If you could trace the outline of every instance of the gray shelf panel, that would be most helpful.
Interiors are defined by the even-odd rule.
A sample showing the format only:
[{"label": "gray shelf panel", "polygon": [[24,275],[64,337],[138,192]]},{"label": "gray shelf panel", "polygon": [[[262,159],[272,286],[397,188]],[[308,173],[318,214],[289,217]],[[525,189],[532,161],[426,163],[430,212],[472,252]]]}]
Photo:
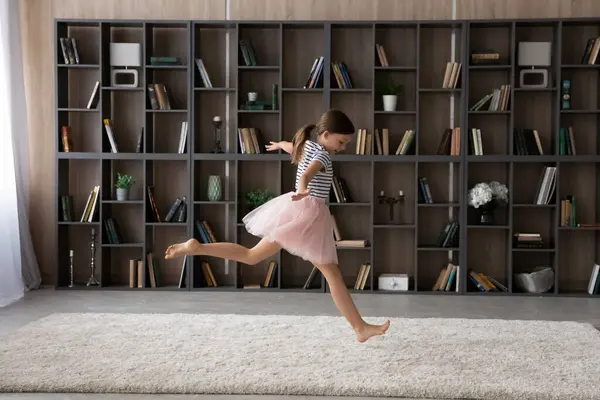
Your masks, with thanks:
[{"label": "gray shelf panel", "polygon": [[209,92],[236,92],[237,90],[236,88],[218,87],[210,87],[212,88],[204,87],[196,87],[193,89],[196,93]]},{"label": "gray shelf panel", "polygon": [[187,222],[146,222],[145,224],[146,226],[159,227],[187,227]]},{"label": "gray shelf panel", "polygon": [[418,71],[416,66],[376,66],[374,67],[375,71],[399,71],[414,72]]},{"label": "gray shelf panel", "polygon": [[181,160],[186,161],[190,157],[186,154],[172,153],[130,153],[88,152],[59,152],[58,159],[65,159],[63,160],[74,159],[101,160],[147,160],[151,161],[156,160],[156,161],[165,160]]},{"label": "gray shelf panel", "polygon": [[144,200],[102,200],[100,201],[104,204],[130,204],[128,205],[137,204],[142,204],[146,201]]},{"label": "gray shelf panel", "polygon": [[376,229],[415,229],[416,226],[413,224],[375,224],[372,226]]},{"label": "gray shelf panel", "polygon": [[100,68],[100,65],[96,64],[57,64],[58,69],[59,68],[76,69],[93,69]]}]

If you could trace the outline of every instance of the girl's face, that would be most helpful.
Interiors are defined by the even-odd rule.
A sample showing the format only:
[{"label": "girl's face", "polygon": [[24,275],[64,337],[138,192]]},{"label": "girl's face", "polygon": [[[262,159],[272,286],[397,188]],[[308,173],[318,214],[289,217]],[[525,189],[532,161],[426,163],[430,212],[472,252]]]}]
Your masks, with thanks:
[{"label": "girl's face", "polygon": [[344,151],[347,143],[351,140],[354,135],[352,134],[339,134],[326,131],[321,135],[319,136],[320,142],[331,154],[333,154]]}]

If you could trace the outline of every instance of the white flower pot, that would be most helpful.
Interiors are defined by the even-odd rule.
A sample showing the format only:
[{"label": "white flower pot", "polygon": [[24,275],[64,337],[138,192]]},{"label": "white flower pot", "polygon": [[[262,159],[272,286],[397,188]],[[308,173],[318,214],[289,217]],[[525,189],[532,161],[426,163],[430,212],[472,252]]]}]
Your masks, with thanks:
[{"label": "white flower pot", "polygon": [[383,95],[383,105],[384,111],[394,111],[396,110],[397,102],[397,95]]}]

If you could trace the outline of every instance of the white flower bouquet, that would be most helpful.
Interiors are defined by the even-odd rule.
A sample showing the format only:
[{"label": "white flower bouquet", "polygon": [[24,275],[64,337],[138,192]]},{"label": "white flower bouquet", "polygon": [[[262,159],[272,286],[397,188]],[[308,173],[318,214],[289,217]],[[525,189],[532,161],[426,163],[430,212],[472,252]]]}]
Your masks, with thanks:
[{"label": "white flower bouquet", "polygon": [[508,203],[508,191],[507,186],[496,181],[492,181],[490,182],[481,182],[472,187],[469,192],[469,200],[468,198],[469,205],[475,208],[485,208],[489,209],[497,207],[499,205]]}]

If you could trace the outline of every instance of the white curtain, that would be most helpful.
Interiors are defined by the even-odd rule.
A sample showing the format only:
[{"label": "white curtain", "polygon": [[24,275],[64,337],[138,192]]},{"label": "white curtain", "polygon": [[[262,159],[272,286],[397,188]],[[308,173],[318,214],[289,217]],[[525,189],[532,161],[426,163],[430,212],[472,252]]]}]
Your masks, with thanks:
[{"label": "white curtain", "polygon": [[30,235],[28,211],[29,205],[29,170],[27,117],[19,20],[19,0],[0,0],[0,160],[0,307],[7,305],[23,297],[25,290],[39,287],[41,279]]}]

